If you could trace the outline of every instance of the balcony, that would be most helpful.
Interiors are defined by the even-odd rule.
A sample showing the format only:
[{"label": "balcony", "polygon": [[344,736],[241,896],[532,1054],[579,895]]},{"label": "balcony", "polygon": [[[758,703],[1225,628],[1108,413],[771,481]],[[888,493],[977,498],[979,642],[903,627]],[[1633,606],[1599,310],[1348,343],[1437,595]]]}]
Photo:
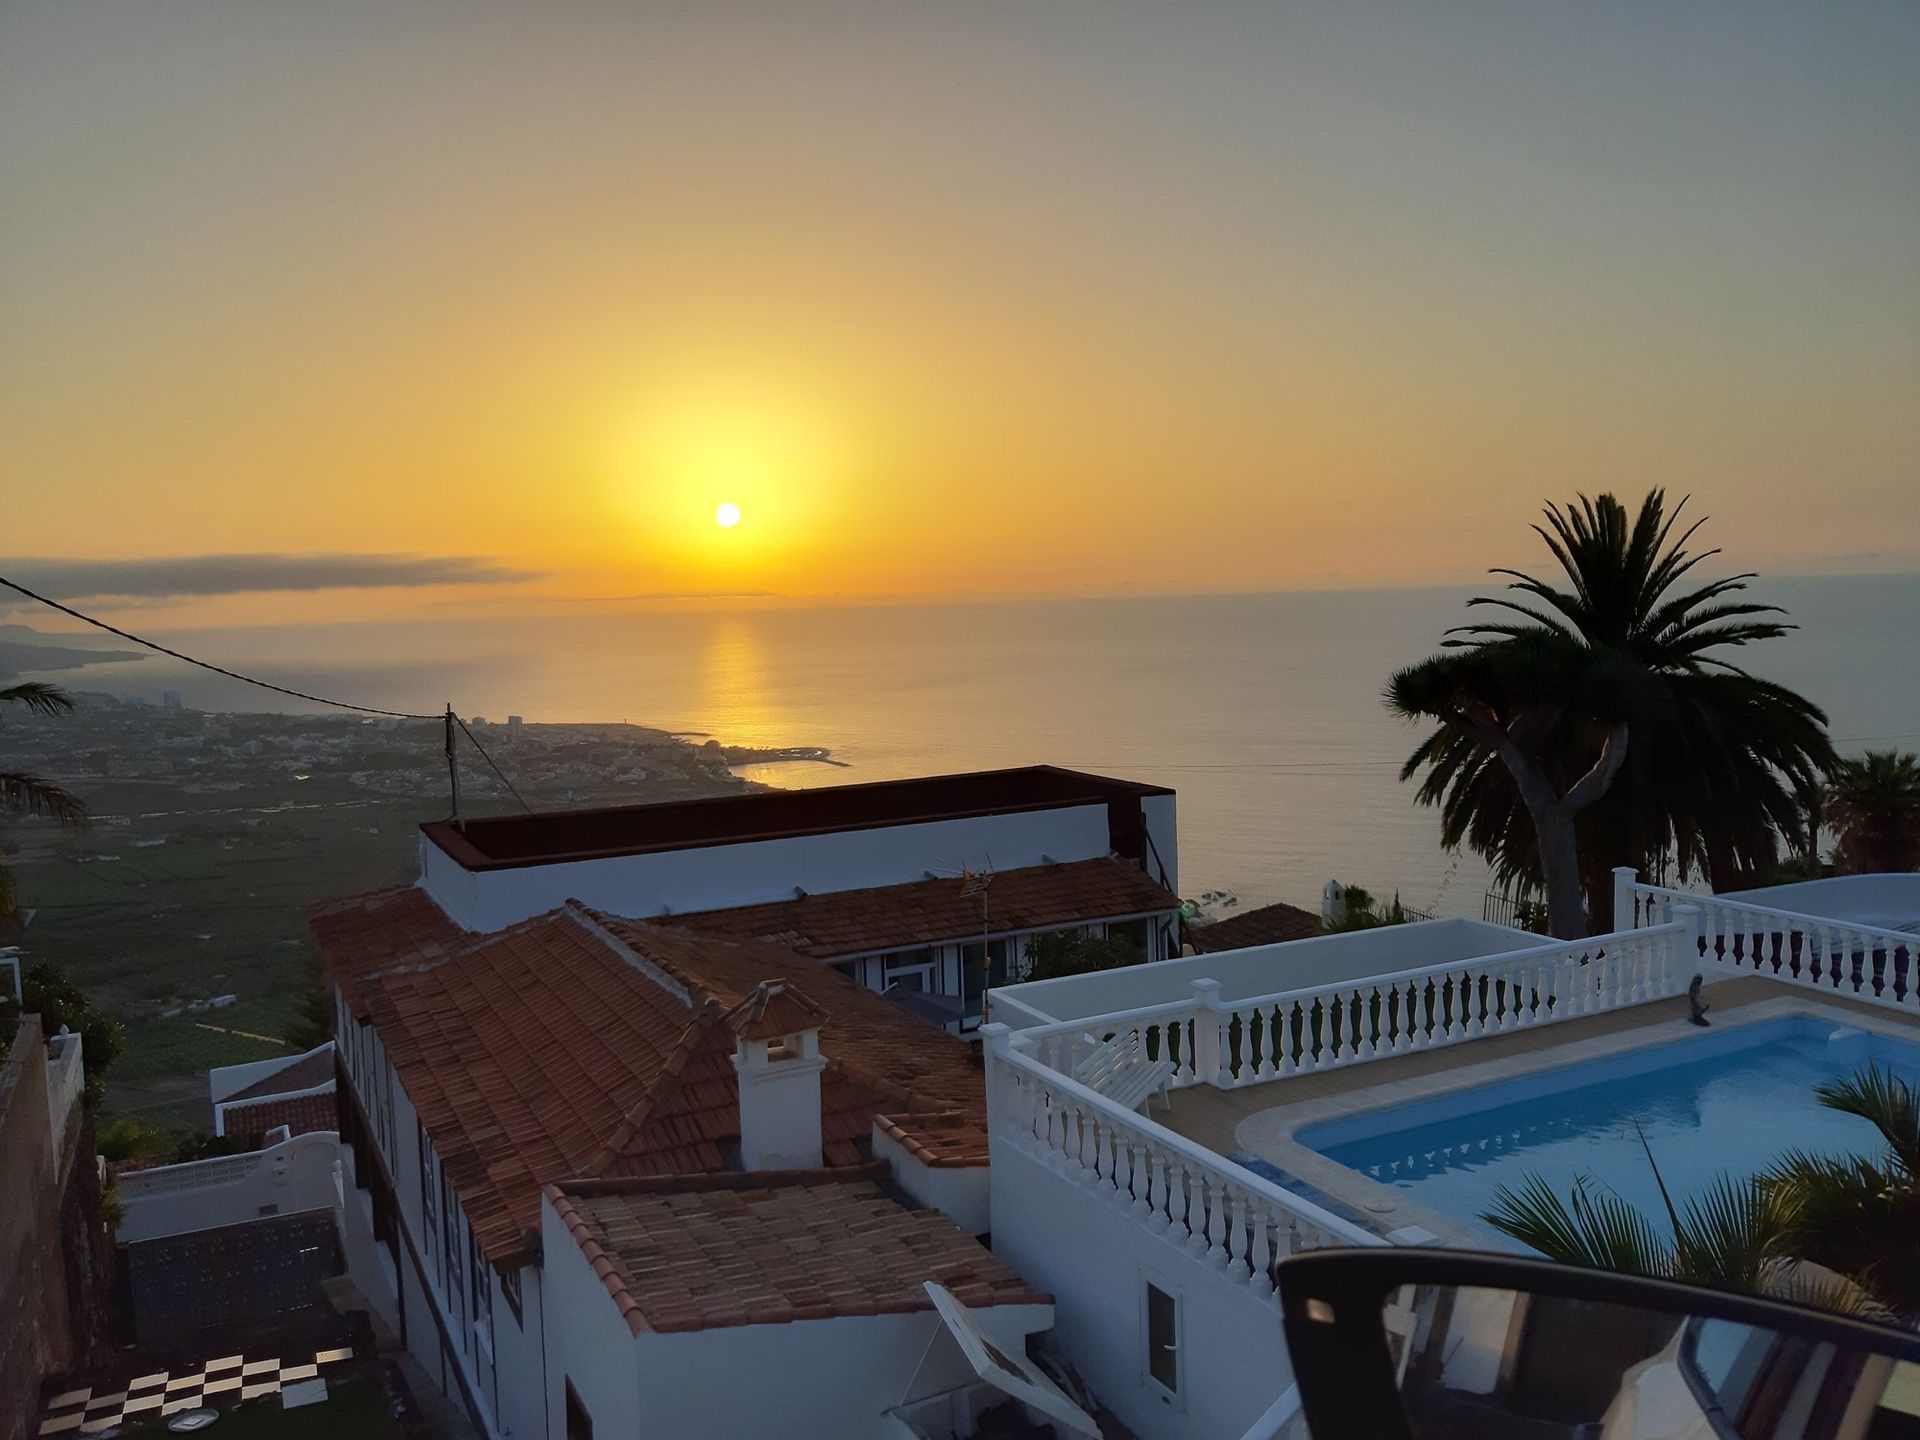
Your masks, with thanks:
[{"label": "balcony", "polygon": [[[1292,1375],[1278,1333],[1274,1267],[1283,1256],[1319,1246],[1453,1243],[1485,1248],[1489,1239],[1292,1140],[1309,1123],[1640,1046],[1685,1027],[1684,995],[1697,977],[1718,1016],[1749,1006],[1792,1008],[1811,997],[1881,1028],[1914,1015],[1914,935],[1737,900],[1662,890],[1622,877],[1620,914],[1632,928],[1569,943],[1463,920],[1429,922],[1199,957],[995,990],[983,1032],[991,1124],[994,1247],[1058,1297],[1058,1331],[1099,1393],[1143,1436],[1252,1435],[1289,1413],[1283,1392]],[[1184,1342],[1181,1394],[1158,1392],[1128,1366],[1142,1329],[1127,1318],[1139,1280],[1178,1294],[1195,1338]]]}]

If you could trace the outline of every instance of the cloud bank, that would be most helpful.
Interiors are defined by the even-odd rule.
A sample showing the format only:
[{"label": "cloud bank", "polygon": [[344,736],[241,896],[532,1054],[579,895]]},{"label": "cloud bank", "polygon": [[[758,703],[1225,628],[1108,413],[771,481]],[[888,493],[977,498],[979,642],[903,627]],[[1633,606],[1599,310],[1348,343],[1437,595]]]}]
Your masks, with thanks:
[{"label": "cloud bank", "polygon": [[255,553],[206,555],[127,560],[28,557],[0,560],[0,573],[54,599],[164,599],[281,591],[508,584],[542,578],[545,572],[513,567],[485,557],[338,553],[296,554]]}]

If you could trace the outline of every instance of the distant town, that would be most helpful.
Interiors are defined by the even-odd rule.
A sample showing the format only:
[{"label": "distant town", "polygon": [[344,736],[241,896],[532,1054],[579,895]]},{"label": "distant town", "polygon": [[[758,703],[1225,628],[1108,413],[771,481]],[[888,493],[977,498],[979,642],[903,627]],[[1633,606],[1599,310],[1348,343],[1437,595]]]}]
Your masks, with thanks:
[{"label": "distant town", "polygon": [[[442,724],[371,717],[206,712],[193,708],[191,692],[168,691],[146,703],[77,690],[71,715],[4,717],[9,764],[64,784],[87,800],[91,813],[85,829],[64,828],[49,820],[10,816],[0,841],[25,901],[18,940],[27,958],[53,957],[130,1028],[109,1108],[181,1133],[204,1125],[204,1070],[280,1054],[311,949],[303,912],[320,900],[389,883],[412,872],[419,821],[449,813],[449,781]],[[827,751],[809,747],[750,749],[634,725],[532,723],[516,717],[467,716],[467,724],[528,805],[546,810],[743,793],[761,787],[733,774],[731,766],[788,760],[831,761]],[[519,807],[475,747],[460,738],[461,811],[473,815],[515,812]]]}]

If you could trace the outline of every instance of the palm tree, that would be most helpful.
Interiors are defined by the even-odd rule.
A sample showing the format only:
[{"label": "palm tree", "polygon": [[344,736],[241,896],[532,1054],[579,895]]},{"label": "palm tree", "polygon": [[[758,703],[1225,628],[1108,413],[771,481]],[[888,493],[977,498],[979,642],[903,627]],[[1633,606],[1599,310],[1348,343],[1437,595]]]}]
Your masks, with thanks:
[{"label": "palm tree", "polygon": [[1920,1098],[1911,1084],[1889,1071],[1872,1065],[1850,1077],[1823,1083],[1814,1092],[1823,1107],[1862,1118],[1876,1127],[1886,1148],[1879,1158],[1811,1156],[1797,1151],[1787,1154],[1765,1180],[1785,1198],[1780,1245],[1783,1252],[1849,1277],[1883,1309],[1912,1323],[1920,1322]]},{"label": "palm tree", "polygon": [[1552,934],[1575,939],[1611,892],[1611,869],[1625,863],[1648,869],[1664,855],[1723,889],[1772,872],[1783,837],[1798,842],[1823,771],[1834,760],[1822,712],[1803,697],[1734,666],[1714,652],[1776,637],[1790,629],[1778,607],[1737,599],[1750,575],[1683,585],[1690,571],[1719,552],[1685,549],[1702,520],[1675,534],[1685,502],[1668,513],[1663,490],[1653,490],[1634,516],[1611,494],[1547,508],[1538,532],[1564,574],[1564,588],[1509,568],[1509,593],[1470,601],[1508,614],[1449,630],[1442,653],[1393,675],[1385,699],[1397,714],[1437,723],[1401,770],[1403,780],[1424,773],[1417,799],[1441,809],[1445,845],[1466,845],[1487,859],[1503,886],[1545,895]]},{"label": "palm tree", "polygon": [[1920,1323],[1920,1105],[1911,1086],[1890,1073],[1870,1066],[1853,1076],[1824,1083],[1814,1092],[1822,1106],[1869,1120],[1887,1145],[1882,1156],[1835,1158],[1789,1153],[1768,1172],[1742,1180],[1723,1175],[1698,1196],[1676,1206],[1648,1149],[1666,1215],[1666,1231],[1589,1175],[1578,1176],[1565,1200],[1535,1173],[1516,1189],[1500,1185],[1482,1221],[1552,1260],[1772,1296]]},{"label": "palm tree", "polygon": [[1910,872],[1920,867],[1920,756],[1890,751],[1868,751],[1862,758],[1840,761],[1831,772],[1825,798],[1826,818],[1839,838],[1834,857],[1843,869],[1857,873]]},{"label": "palm tree", "polygon": [[[84,825],[87,808],[82,800],[58,784],[21,771],[0,769],[0,810],[52,817],[65,825]],[[49,715],[70,713],[74,701],[56,686],[29,681],[0,690],[0,702],[21,704],[34,713]],[[0,922],[10,919],[16,911],[12,879],[4,864],[0,862]]]}]

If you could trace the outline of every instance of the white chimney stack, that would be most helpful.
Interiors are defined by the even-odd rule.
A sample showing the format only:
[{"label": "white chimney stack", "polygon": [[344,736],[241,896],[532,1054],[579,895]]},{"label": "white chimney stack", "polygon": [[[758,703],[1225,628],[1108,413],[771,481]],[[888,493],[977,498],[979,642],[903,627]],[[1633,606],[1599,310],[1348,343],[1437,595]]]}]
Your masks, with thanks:
[{"label": "white chimney stack", "polygon": [[828,1016],[820,1007],[780,981],[765,981],[723,1018],[736,1039],[733,1060],[737,1075],[742,1169],[749,1171],[815,1169],[823,1164],[821,1090],[821,1075],[826,1063],[819,1050],[819,1029]]}]

